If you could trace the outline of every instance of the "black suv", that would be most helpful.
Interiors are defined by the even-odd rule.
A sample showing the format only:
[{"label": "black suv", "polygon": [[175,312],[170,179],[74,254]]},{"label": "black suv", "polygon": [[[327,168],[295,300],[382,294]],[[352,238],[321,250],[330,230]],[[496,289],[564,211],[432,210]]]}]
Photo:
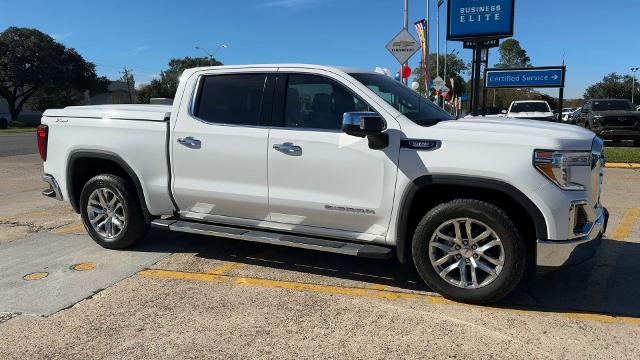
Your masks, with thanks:
[{"label": "black suv", "polygon": [[616,141],[629,140],[633,140],[635,146],[640,146],[640,112],[635,111],[633,104],[628,99],[591,99],[586,100],[579,114],[573,118],[576,124],[590,129],[603,139]]}]

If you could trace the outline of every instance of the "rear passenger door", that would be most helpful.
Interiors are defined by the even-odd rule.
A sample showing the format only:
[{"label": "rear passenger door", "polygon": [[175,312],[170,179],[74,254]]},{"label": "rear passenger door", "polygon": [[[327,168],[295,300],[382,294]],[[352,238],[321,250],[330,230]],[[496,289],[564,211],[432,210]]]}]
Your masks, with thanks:
[{"label": "rear passenger door", "polygon": [[342,120],[344,112],[367,111],[371,108],[361,97],[355,94],[334,75],[315,73],[295,73],[280,69],[274,100],[273,126],[270,132],[268,149],[269,207],[271,221],[283,224],[283,228],[293,231],[328,236],[334,236],[367,240],[380,239],[385,235],[388,228],[396,179],[398,150],[392,145],[384,150],[373,150],[368,147],[368,140],[347,135],[341,131]]},{"label": "rear passenger door", "polygon": [[192,90],[185,91],[186,96],[193,94],[191,101],[184,100],[172,133],[173,188],[175,199],[183,217],[232,224],[254,224],[268,218],[267,160],[268,124],[270,118],[272,89],[275,75],[258,69],[249,73],[244,69],[242,73],[212,72],[198,75],[189,81]]}]

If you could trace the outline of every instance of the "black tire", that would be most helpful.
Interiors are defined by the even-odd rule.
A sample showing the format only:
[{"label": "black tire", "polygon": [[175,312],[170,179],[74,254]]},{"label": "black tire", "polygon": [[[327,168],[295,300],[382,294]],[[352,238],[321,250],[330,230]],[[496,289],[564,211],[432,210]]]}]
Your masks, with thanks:
[{"label": "black tire", "polygon": [[[85,228],[94,241],[105,248],[112,249],[124,249],[131,246],[140,240],[144,238],[149,229],[149,225],[142,214],[142,210],[135,192],[130,184],[121,177],[109,174],[102,174],[91,178],[83,187],[80,198],[80,212]],[[98,233],[94,228],[89,219],[89,214],[88,205],[91,194],[98,189],[106,189],[118,196],[121,202],[126,221],[120,232],[114,238],[107,238]]]},{"label": "black tire", "polygon": [[[514,289],[523,278],[526,262],[526,253],[524,241],[515,225],[503,210],[489,203],[470,199],[458,199],[437,206],[430,210],[423,218],[417,227],[413,237],[412,250],[414,263],[418,272],[427,285],[432,289],[447,298],[455,301],[474,304],[485,304],[500,300]],[[496,279],[482,287],[471,289],[462,288],[451,284],[443,279],[437,272],[431,262],[429,254],[430,248],[429,243],[436,230],[446,222],[458,218],[469,218],[482,222],[491,228],[500,239],[504,253],[504,264]]]},{"label": "black tire", "polygon": [[8,123],[8,119],[4,118],[0,118],[0,129],[7,129],[9,124]]}]

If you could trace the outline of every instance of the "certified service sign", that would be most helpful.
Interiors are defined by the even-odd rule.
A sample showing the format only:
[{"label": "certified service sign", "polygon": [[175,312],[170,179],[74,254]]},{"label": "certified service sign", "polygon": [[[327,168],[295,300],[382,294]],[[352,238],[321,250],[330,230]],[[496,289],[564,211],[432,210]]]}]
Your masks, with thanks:
[{"label": "certified service sign", "polygon": [[515,0],[449,0],[448,7],[448,40],[461,40],[487,38],[501,38],[513,36],[514,14],[514,6]]}]

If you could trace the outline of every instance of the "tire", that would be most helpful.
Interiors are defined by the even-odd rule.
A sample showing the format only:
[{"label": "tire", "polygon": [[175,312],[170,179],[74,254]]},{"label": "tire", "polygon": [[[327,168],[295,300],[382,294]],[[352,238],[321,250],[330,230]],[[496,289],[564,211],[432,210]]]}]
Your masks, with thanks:
[{"label": "tire", "polygon": [[0,129],[7,129],[9,125],[8,120],[9,119],[4,118],[0,118]]},{"label": "tire", "polygon": [[[524,241],[515,225],[503,210],[489,203],[470,199],[459,199],[436,206],[424,216],[415,230],[412,246],[413,259],[417,270],[424,282],[432,289],[447,298],[455,301],[474,304],[485,304],[500,300],[514,289],[523,278],[526,262],[526,254]],[[455,222],[459,223],[461,236],[457,240],[469,242],[458,245],[455,238]],[[440,247],[450,243],[452,252],[446,253]],[[466,235],[466,225],[468,221],[471,225],[471,236]],[[473,242],[470,238],[479,239],[487,233],[491,233],[477,242],[472,250]],[[462,287],[462,266],[464,267],[466,287]],[[436,233],[437,229],[443,236],[452,235],[449,242]],[[481,268],[494,270],[495,277]],[[439,260],[449,259],[441,265],[434,264]],[[449,270],[444,279],[439,273]],[[442,245],[433,246],[434,242]],[[472,275],[475,271],[475,281]],[[459,246],[459,251],[454,247]],[[500,261],[503,265],[499,268]]]},{"label": "tire", "polygon": [[[80,198],[80,212],[85,228],[93,240],[104,248],[111,249],[124,249],[131,246],[144,237],[148,231],[149,225],[142,214],[142,210],[135,192],[131,190],[132,186],[121,177],[109,174],[103,174],[91,178],[83,187]],[[91,199],[92,210],[89,208]],[[102,208],[102,216],[99,215]],[[96,225],[92,225],[92,220]]]}]

